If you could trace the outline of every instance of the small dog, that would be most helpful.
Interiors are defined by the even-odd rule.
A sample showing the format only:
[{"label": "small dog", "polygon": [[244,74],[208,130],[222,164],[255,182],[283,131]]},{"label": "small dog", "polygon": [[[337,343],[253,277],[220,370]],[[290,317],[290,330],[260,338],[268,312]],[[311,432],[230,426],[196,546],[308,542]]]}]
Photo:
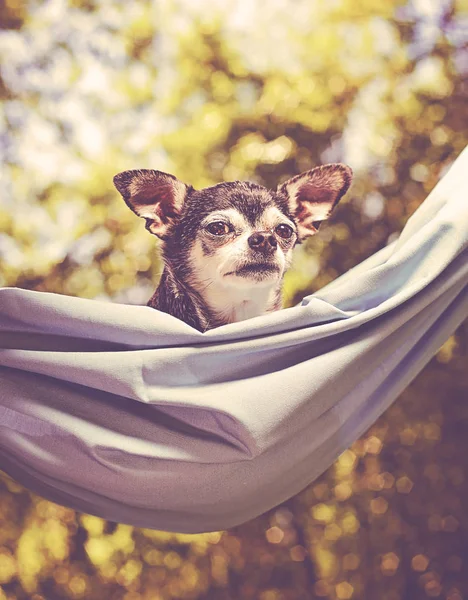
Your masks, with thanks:
[{"label": "small dog", "polygon": [[322,220],[326,220],[351,185],[352,171],[348,166],[339,163],[320,166],[291,178],[273,191],[254,183],[238,181],[223,183],[199,190],[183,183],[171,174],[146,169],[126,171],[114,176],[114,184],[131,210],[146,220],[146,229],[162,240],[162,253],[164,268],[158,287],[147,305],[174,316],[202,332],[222,325],[247,319],[280,309],[283,277],[291,262],[293,247],[317,231]]}]

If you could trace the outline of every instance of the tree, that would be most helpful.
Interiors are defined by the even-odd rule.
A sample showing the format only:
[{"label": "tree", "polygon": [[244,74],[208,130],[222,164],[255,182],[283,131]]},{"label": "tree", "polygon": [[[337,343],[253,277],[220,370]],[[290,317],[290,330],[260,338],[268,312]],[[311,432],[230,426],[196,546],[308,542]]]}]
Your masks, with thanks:
[{"label": "tree", "polygon": [[[350,196],[322,232],[299,249],[285,289],[289,306],[335,278],[392,240],[466,143],[466,86],[461,3],[337,2],[276,1],[264,8],[254,3],[192,4],[74,0],[69,2],[7,2],[0,8],[3,117],[1,145],[5,168],[0,205],[0,284],[119,302],[145,304],[155,287],[160,269],[152,240],[112,187],[112,176],[123,169],[151,167],[169,171],[196,188],[231,179],[250,179],[271,187],[297,173],[324,162],[347,161],[356,171]],[[0,497],[0,598],[121,598],[126,600],[188,598],[285,600],[303,598],[409,598],[444,597],[457,600],[468,592],[463,573],[467,522],[463,509],[468,464],[461,449],[466,432],[463,401],[466,391],[466,324],[456,333],[390,410],[317,481],[288,503],[232,531],[195,536],[169,534],[114,524],[43,501],[2,474]]]}]

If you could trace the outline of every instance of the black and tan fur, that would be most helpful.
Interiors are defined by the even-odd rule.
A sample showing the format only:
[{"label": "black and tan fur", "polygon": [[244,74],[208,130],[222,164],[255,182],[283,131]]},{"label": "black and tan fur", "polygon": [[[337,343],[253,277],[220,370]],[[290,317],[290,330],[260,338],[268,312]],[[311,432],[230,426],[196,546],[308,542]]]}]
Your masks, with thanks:
[{"label": "black and tan fur", "polygon": [[289,179],[274,191],[250,182],[229,182],[198,190],[183,183],[170,174],[147,169],[127,171],[114,176],[114,184],[131,210],[146,220],[146,230],[160,238],[164,268],[159,285],[147,305],[172,315],[201,331],[280,309],[283,276],[290,265],[294,246],[317,231],[321,221],[326,220],[350,186],[352,175],[351,168],[341,164],[331,164],[318,167]]}]

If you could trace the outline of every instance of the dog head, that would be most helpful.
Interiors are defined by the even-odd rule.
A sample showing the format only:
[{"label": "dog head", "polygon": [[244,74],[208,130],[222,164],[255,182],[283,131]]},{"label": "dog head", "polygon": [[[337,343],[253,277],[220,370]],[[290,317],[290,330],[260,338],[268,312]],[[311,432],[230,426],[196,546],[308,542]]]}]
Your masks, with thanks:
[{"label": "dog head", "polygon": [[210,286],[231,293],[237,290],[252,290],[278,286],[291,262],[293,246],[317,232],[321,222],[328,218],[349,187],[352,179],[351,169],[343,164],[331,164],[318,167],[294,177],[283,183],[274,191],[253,183],[239,181],[222,183],[198,191],[171,175],[153,170],[135,170],[122,172],[114,177],[114,184],[131,210],[146,220],[146,230],[162,239],[162,252],[165,263],[181,280],[189,284],[203,297],[203,290]]}]

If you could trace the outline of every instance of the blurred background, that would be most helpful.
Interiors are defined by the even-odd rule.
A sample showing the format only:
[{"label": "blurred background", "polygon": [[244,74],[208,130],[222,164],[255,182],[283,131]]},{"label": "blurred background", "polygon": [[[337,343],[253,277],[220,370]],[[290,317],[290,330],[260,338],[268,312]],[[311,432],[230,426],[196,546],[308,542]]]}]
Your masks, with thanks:
[{"label": "blurred background", "polygon": [[[51,0],[37,1],[2,0],[0,4],[1,183],[0,188],[0,286],[11,286],[129,304],[146,304],[156,286],[161,269],[155,240],[122,201],[112,185],[113,174],[130,168],[154,168],[172,173],[197,188],[232,179],[248,179],[272,187],[287,178],[324,162],[346,161],[356,172],[353,187],[331,220],[318,235],[296,250],[294,266],[286,277],[286,305],[294,304],[392,241],[468,141],[468,4],[466,0],[271,0],[267,3],[244,0]],[[468,599],[468,382],[467,363],[468,327],[464,323],[390,409],[312,485],[287,503],[234,530],[200,535],[180,535],[135,528],[84,515],[43,500],[0,473],[0,600],[110,599],[135,600],[197,599],[232,600],[360,599],[371,600]]]}]

